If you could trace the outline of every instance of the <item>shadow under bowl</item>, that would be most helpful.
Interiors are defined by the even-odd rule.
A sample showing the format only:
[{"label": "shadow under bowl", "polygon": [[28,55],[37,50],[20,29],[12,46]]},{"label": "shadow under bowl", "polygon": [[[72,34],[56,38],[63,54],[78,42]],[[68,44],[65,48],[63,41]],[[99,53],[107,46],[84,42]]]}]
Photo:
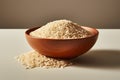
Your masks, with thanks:
[{"label": "shadow under bowl", "polygon": [[86,52],[90,49],[92,48],[96,41],[98,37],[99,31],[94,28],[93,28],[82,26],[82,28],[83,28],[91,33],[91,35],[85,38],[77,39],[53,39],[41,38],[37,38],[30,35],[29,36],[30,32],[31,32],[39,28],[40,27],[36,27],[28,29],[25,33],[26,38],[30,46],[35,50],[41,54],[51,57],[58,58],[69,59],[77,57]]}]

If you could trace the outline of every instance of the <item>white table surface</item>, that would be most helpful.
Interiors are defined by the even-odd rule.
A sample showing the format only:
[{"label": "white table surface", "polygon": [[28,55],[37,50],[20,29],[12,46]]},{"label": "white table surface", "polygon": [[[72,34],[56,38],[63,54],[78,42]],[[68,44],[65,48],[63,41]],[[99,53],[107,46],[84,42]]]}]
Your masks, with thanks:
[{"label": "white table surface", "polygon": [[36,68],[28,70],[27,70],[20,64],[14,59],[14,57],[20,54],[31,50],[30,46],[28,44],[25,39],[24,33],[25,29],[0,29],[0,80],[120,80],[120,29],[99,29],[100,34],[96,43],[94,46],[90,51],[83,55],[78,58],[79,64],[75,65],[62,69],[50,69]]}]

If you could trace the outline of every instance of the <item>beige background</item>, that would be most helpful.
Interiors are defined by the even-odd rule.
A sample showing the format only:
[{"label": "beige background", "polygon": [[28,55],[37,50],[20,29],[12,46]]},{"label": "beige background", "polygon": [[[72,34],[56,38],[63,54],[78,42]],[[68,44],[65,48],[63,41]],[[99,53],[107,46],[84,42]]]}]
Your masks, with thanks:
[{"label": "beige background", "polygon": [[39,26],[43,25],[48,22],[51,21],[58,19],[67,19],[71,20],[80,24],[97,28],[120,28],[120,0],[0,0],[0,28],[26,28],[35,26]]}]

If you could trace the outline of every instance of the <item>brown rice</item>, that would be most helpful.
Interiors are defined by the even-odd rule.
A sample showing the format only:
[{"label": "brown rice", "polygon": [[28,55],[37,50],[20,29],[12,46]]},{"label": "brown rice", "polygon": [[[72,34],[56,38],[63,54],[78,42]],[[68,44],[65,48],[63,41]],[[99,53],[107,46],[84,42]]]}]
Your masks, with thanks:
[{"label": "brown rice", "polygon": [[31,36],[43,38],[59,39],[74,39],[87,37],[89,34],[89,32],[84,29],[79,25],[78,24],[68,20],[55,20],[57,21],[50,22],[36,30],[30,33]]},{"label": "brown rice", "polygon": [[37,67],[50,68],[63,68],[72,64],[72,63],[66,60],[56,59],[44,56],[44,55],[37,53],[39,52],[33,51],[29,51],[31,52],[27,52],[16,57],[16,58],[18,61],[19,62],[23,65],[28,69]]},{"label": "brown rice", "polygon": [[[84,29],[79,25],[76,23],[71,22],[73,21],[65,20],[58,20],[48,23],[45,25],[30,33],[31,36],[35,37],[44,38],[59,39],[73,39],[84,38],[90,35],[90,33]],[[18,56],[17,59],[21,64],[25,65],[26,68],[43,67],[48,68],[59,68],[68,66],[72,64],[71,62],[65,60],[50,58],[51,57],[47,57],[35,51],[31,51],[29,52],[28,52]]]}]

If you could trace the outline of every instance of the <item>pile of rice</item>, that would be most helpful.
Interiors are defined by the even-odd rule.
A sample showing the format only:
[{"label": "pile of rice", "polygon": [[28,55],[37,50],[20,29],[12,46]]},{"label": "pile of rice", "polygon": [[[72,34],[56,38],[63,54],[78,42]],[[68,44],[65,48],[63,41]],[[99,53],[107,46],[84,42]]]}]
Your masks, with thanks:
[{"label": "pile of rice", "polygon": [[87,37],[90,33],[84,29],[79,25],[78,24],[73,22],[69,20],[55,20],[57,21],[50,22],[36,30],[30,33],[31,36],[42,38],[46,38],[57,39],[74,39],[83,38]]},{"label": "pile of rice", "polygon": [[[90,35],[90,33],[84,29],[79,25],[76,23],[71,22],[73,21],[65,20],[58,20],[51,22],[41,27],[30,33],[31,36],[36,37],[43,38],[58,39],[73,39],[84,38]],[[71,65],[71,62],[64,60],[56,59],[48,57],[45,56],[35,51],[31,51],[26,53],[25,53],[18,56],[17,58],[18,62],[19,62],[24,65],[25,65],[26,68],[43,67],[48,68],[58,68],[65,67]]]},{"label": "pile of rice", "polygon": [[60,59],[56,59],[44,56],[44,55],[37,53],[39,52],[34,51],[31,51],[27,52],[16,57],[16,58],[18,61],[19,62],[23,65],[24,65],[26,69],[29,69],[37,67],[48,68],[63,68],[67,66],[70,66],[72,63],[69,61]]}]

